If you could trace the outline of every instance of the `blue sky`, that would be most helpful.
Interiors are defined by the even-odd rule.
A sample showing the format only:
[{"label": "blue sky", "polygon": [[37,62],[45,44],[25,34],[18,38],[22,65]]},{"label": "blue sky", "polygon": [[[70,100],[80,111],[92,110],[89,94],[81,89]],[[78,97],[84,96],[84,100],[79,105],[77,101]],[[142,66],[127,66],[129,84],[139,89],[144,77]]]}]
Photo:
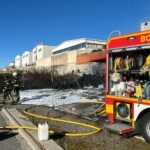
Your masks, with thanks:
[{"label": "blue sky", "polygon": [[27,50],[32,50],[35,45],[42,42],[42,43],[51,45],[55,45],[59,44],[65,40],[84,37],[89,38],[94,38],[103,40],[107,39],[110,32],[114,30],[120,30],[122,34],[139,31],[141,22],[150,21],[150,0],[0,0],[0,63],[0,67],[4,67],[14,60],[15,56],[19,54],[20,55]]}]

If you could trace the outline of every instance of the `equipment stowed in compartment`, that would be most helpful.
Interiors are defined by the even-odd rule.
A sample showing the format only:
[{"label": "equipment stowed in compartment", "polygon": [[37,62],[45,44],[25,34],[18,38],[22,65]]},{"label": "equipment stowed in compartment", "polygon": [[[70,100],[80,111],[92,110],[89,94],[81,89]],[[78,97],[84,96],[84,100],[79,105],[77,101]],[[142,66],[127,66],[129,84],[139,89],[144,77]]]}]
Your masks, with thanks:
[{"label": "equipment stowed in compartment", "polygon": [[144,96],[147,100],[148,99],[150,98],[150,81],[147,81],[145,85],[144,92]]},{"label": "equipment stowed in compartment", "polygon": [[141,68],[143,65],[145,60],[145,56],[143,54],[139,54],[135,56],[135,59],[136,69],[141,69]]},{"label": "equipment stowed in compartment", "polygon": [[144,65],[141,67],[141,70],[142,74],[146,74],[144,73],[148,72],[150,77],[150,53],[146,58]]},{"label": "equipment stowed in compartment", "polygon": [[[134,70],[132,69],[140,70],[144,64],[145,63],[145,60],[146,60],[146,62],[150,62],[150,61],[145,55],[141,54],[136,54],[138,55],[132,54],[127,54],[125,55],[120,57],[119,55],[114,58],[114,71],[117,72],[117,70],[127,70],[125,71]],[[148,59],[149,61],[148,61],[146,59],[147,59]]]},{"label": "equipment stowed in compartment", "polygon": [[[116,53],[112,53],[111,55],[112,61],[110,61],[112,67],[111,70],[112,71],[109,75],[110,79],[110,93],[111,95],[127,97],[132,97],[146,99],[150,99],[150,56],[149,51],[145,51],[141,52],[141,51],[136,54],[134,52]],[[126,77],[126,81],[121,80]]]}]

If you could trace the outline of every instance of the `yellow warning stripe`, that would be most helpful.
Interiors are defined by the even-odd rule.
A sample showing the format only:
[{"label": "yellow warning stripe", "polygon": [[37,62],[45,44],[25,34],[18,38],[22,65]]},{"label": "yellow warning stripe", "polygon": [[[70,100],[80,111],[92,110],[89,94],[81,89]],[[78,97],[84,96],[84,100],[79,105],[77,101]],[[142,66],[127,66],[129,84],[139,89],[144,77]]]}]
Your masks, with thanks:
[{"label": "yellow warning stripe", "polygon": [[114,113],[114,109],[113,105],[107,104],[106,105],[106,113],[110,113],[113,114]]}]

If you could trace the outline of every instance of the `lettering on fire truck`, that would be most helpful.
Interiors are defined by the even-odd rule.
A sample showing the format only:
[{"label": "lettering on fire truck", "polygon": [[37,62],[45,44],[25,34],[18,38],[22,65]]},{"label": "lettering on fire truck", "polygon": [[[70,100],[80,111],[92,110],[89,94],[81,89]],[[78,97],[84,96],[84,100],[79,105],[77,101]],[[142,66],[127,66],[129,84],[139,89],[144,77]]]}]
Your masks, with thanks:
[{"label": "lettering on fire truck", "polygon": [[146,42],[150,41],[150,34],[146,35],[141,36],[141,42]]}]

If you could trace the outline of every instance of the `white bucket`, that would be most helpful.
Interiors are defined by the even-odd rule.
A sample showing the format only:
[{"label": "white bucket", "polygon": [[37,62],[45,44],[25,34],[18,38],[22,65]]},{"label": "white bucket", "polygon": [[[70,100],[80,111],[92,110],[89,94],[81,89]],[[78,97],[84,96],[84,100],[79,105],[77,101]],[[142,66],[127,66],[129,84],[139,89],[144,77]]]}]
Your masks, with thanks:
[{"label": "white bucket", "polygon": [[48,140],[49,138],[49,127],[47,122],[43,124],[40,124],[39,122],[38,127],[38,139],[41,141]]}]

